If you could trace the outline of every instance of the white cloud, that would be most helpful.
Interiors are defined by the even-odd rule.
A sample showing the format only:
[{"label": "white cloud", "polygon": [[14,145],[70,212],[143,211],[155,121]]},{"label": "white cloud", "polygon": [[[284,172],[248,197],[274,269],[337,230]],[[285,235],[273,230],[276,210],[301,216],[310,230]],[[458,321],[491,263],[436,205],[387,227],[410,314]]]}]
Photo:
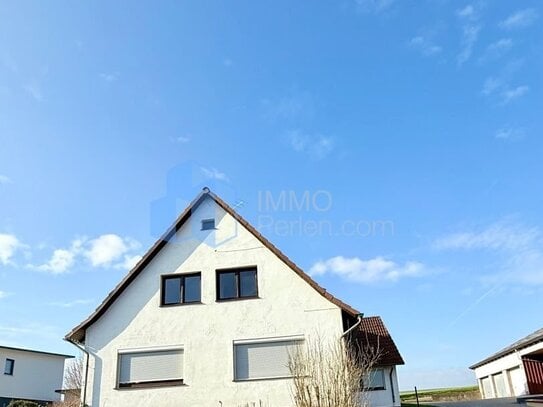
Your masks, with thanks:
[{"label": "white cloud", "polygon": [[12,295],[13,294],[4,291],[0,291],[0,300],[3,299],[4,299]]},{"label": "white cloud", "polygon": [[480,59],[481,63],[488,60],[500,58],[502,56],[512,49],[514,43],[511,38],[502,38],[488,45],[483,55]]},{"label": "white cloud", "polygon": [[481,27],[480,25],[468,24],[462,27],[462,47],[460,52],[457,57],[457,61],[459,65],[462,65],[469,60],[473,52],[474,46],[478,38]]},{"label": "white cloud", "polygon": [[536,10],[531,8],[527,8],[529,9],[520,10],[514,13],[508,17],[499,24],[501,28],[508,30],[527,27],[531,25],[535,22],[538,17],[538,14]]},{"label": "white cloud", "polygon": [[355,0],[355,4],[358,11],[364,13],[373,13],[378,14],[383,12],[391,8],[396,1],[397,0]]},{"label": "white cloud", "polygon": [[124,260],[116,265],[115,268],[127,270],[131,270],[142,258],[142,256],[140,255],[124,255]]},{"label": "white cloud", "polygon": [[85,305],[93,303],[95,301],[92,299],[76,299],[76,300],[64,302],[53,302],[49,303],[49,305],[54,306],[65,308],[71,308],[80,305]]},{"label": "white cloud", "polygon": [[75,239],[69,248],[55,249],[52,254],[50,259],[45,263],[40,265],[35,265],[29,264],[28,267],[36,270],[53,274],[61,274],[70,272],[76,266],[78,262],[84,259],[88,261],[92,267],[110,267],[118,269],[125,269],[130,267],[140,256],[133,253],[140,248],[139,242],[130,238],[123,238],[115,234],[105,234],[93,239],[81,238]]},{"label": "white cloud", "polygon": [[0,263],[4,265],[11,264],[11,260],[17,251],[25,247],[19,240],[17,237],[11,234],[0,234]]},{"label": "white cloud", "polygon": [[435,241],[433,245],[435,249],[444,250],[450,249],[459,250],[487,249],[498,250],[518,250],[529,246],[540,237],[540,232],[538,228],[528,228],[504,219],[478,231],[470,231],[451,234],[440,238]]},{"label": "white cloud", "polygon": [[503,86],[503,82],[500,78],[490,77],[485,80],[483,87],[482,93],[485,95],[490,95]]},{"label": "white cloud", "polygon": [[37,84],[33,83],[29,84],[27,84],[23,86],[23,88],[35,101],[39,102],[43,101],[43,95],[41,89]]},{"label": "white cloud", "polygon": [[294,121],[305,119],[309,119],[313,117],[316,109],[313,95],[308,92],[298,91],[292,91],[289,95],[276,99],[263,99],[261,102],[264,112],[264,116],[270,120],[284,122],[285,120]]},{"label": "white cloud", "polygon": [[481,27],[477,22],[479,19],[479,14],[473,5],[470,4],[459,10],[456,13],[462,24],[462,30],[461,49],[457,57],[457,61],[458,65],[462,65],[470,59],[473,52],[474,46],[478,38]]},{"label": "white cloud", "polygon": [[8,176],[0,174],[0,185],[3,185],[12,184],[12,181]]},{"label": "white cloud", "polygon": [[501,260],[496,272],[483,278],[484,282],[496,284],[489,292],[493,291],[500,285],[506,283],[510,284],[543,285],[543,234],[538,227],[528,227],[522,224],[506,219],[477,230],[456,233],[436,239],[433,246],[439,250],[461,250],[466,251],[483,250],[496,255]]},{"label": "white cloud", "polygon": [[515,141],[520,140],[524,138],[526,134],[525,130],[522,128],[509,127],[505,127],[498,130],[495,134],[495,138],[502,140],[511,141]]},{"label": "white cloud", "polygon": [[502,100],[503,104],[507,104],[515,100],[520,98],[526,94],[530,90],[529,86],[525,85],[521,85],[513,88],[508,88],[503,91],[501,95],[502,95]]},{"label": "white cloud", "polygon": [[117,73],[101,73],[100,72],[99,77],[106,82],[113,82],[118,80],[119,76],[119,74]]},{"label": "white cloud", "polygon": [[427,56],[431,56],[440,53],[442,50],[441,46],[436,45],[428,39],[422,36],[417,36],[412,38],[409,42],[409,46],[419,51],[422,55]]},{"label": "white cloud", "polygon": [[475,19],[476,17],[476,12],[474,6],[470,4],[464,7],[464,8],[457,10],[457,16],[462,17],[460,18]]},{"label": "white cloud", "polygon": [[174,141],[181,144],[185,144],[189,142],[190,142],[191,138],[188,136],[179,136],[171,139]]},{"label": "white cloud", "polygon": [[200,169],[204,177],[208,179],[214,179],[216,180],[228,182],[229,180],[228,176],[224,173],[220,171],[213,167],[200,167]]},{"label": "white cloud", "polygon": [[129,238],[124,239],[116,234],[105,234],[89,241],[86,249],[83,254],[91,262],[92,266],[97,267],[109,266],[123,258],[124,255],[131,250],[139,247],[139,243]]},{"label": "white cloud", "polygon": [[311,158],[318,159],[322,159],[329,155],[334,150],[334,142],[333,138],[321,135],[312,135],[303,133],[298,130],[292,130],[287,133],[287,140],[293,150],[297,152],[308,154]]},{"label": "white cloud", "polygon": [[310,268],[309,273],[314,276],[329,273],[340,277],[346,280],[359,283],[373,283],[383,281],[395,282],[402,278],[413,277],[419,277],[425,273],[425,266],[421,263],[411,261],[401,265],[381,257],[365,260],[356,257],[348,258],[341,256],[337,256],[324,260],[318,261]]}]

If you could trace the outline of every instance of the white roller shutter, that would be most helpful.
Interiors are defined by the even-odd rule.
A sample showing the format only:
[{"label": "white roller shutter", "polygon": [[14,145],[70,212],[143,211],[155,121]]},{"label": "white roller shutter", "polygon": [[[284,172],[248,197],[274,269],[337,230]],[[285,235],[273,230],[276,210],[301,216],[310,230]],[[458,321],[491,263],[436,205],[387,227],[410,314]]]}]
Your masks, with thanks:
[{"label": "white roller shutter", "polygon": [[287,377],[291,376],[290,371],[288,367],[289,357],[297,352],[301,342],[300,340],[288,340],[282,341],[234,344],[235,353],[235,380],[246,380],[262,378],[268,378]]},{"label": "white roller shutter", "polygon": [[120,360],[119,383],[122,384],[163,381],[168,380],[178,380],[183,379],[183,350],[165,350],[163,351],[141,352],[120,354]]}]

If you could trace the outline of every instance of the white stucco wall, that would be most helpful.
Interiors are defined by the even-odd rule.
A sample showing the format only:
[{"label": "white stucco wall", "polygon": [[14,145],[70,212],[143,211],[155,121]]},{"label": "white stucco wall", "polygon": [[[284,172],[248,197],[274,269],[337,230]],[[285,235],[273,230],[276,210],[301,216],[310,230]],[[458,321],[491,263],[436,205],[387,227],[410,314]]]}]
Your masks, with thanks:
[{"label": "white stucco wall", "polygon": [[[528,394],[528,389],[526,377],[522,360],[522,356],[535,352],[539,350],[543,349],[543,343],[538,343],[502,357],[494,361],[490,362],[475,369],[475,374],[477,378],[481,392],[483,398],[495,398],[499,397],[499,392],[496,384],[495,375],[502,373],[505,380],[506,396],[520,396]],[[490,383],[485,390],[483,384],[483,379],[490,377]]]},{"label": "white stucco wall", "polygon": [[381,407],[400,406],[401,404],[396,368],[395,366],[383,367],[385,380],[385,390],[376,390],[368,391],[365,396],[371,407]]},{"label": "white stucco wall", "polygon": [[[60,400],[60,395],[54,391],[62,388],[65,357],[50,355],[33,352],[15,350],[7,349],[0,347],[0,365],[1,369],[0,376],[0,397],[55,401]],[[12,376],[3,374],[6,358],[15,360],[14,372]]]},{"label": "white stucco wall", "polygon": [[[87,400],[92,407],[117,406],[156,406],[167,407],[200,406],[235,406],[239,405],[281,407],[291,405],[290,379],[282,379],[241,382],[233,382],[233,340],[299,335],[309,336],[317,332],[325,338],[338,338],[342,332],[341,310],[319,294],[240,225],[236,225],[234,219],[209,199],[192,214],[192,224],[186,224],[178,233],[178,241],[169,243],[96,323],[87,330],[86,346],[92,353]],[[117,352],[123,349],[152,347],[154,346],[182,346],[184,350],[184,386],[147,389],[115,389],[117,377]],[[227,302],[216,302],[216,269],[257,265],[259,298]],[[202,304],[160,307],[160,275],[184,272],[201,272]],[[200,220],[209,217],[216,218],[217,232],[199,231]],[[201,242],[206,238],[228,238],[237,229],[234,237],[218,247]],[[199,239],[190,239],[191,233],[198,235]]]}]

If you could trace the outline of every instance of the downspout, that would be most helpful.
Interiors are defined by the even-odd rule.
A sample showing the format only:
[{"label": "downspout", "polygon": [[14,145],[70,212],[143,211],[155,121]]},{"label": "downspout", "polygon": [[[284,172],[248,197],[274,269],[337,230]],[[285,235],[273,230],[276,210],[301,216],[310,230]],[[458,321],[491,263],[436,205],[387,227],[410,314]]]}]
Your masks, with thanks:
[{"label": "downspout", "polygon": [[86,407],[87,406],[86,402],[87,382],[88,378],[89,366],[90,353],[85,349],[84,345],[74,340],[72,340],[65,338],[66,341],[74,345],[75,346],[86,355],[85,372],[84,380],[84,384],[82,384],[82,407]]},{"label": "downspout", "polygon": [[392,397],[393,405],[394,405],[396,401],[395,397],[395,393],[393,379],[393,375],[394,367],[391,367],[389,377],[390,381],[390,385]]},{"label": "downspout", "polygon": [[349,333],[359,326],[361,323],[364,315],[365,314],[361,313],[357,315],[357,322],[340,336],[343,338]]}]

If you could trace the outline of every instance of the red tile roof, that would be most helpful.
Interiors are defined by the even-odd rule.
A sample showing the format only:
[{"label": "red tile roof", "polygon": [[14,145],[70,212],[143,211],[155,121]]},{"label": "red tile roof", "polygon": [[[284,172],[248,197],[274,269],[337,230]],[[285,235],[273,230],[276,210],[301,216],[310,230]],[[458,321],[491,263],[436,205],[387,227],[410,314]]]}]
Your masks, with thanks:
[{"label": "red tile roof", "polygon": [[360,348],[363,349],[370,347],[374,349],[378,349],[381,355],[377,363],[378,366],[404,365],[405,363],[383,321],[379,316],[374,316],[370,317],[363,317],[360,325],[349,334],[350,339],[355,341]]}]

